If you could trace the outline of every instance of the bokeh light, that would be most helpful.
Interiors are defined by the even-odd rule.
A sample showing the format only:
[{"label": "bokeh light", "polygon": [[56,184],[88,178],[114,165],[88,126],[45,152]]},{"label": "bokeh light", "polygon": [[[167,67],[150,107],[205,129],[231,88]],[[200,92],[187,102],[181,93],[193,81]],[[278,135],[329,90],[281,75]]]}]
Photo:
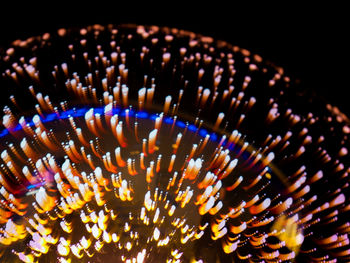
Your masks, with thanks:
[{"label": "bokeh light", "polygon": [[260,56],[228,43],[178,29],[153,26],[115,25],[96,25],[83,28],[64,29],[23,40],[16,40],[0,57],[3,117],[0,135],[1,144],[0,177],[0,254],[4,262],[299,262],[332,262],[349,260],[349,253],[348,154],[349,119],[336,108],[304,94],[283,69],[265,61]]}]

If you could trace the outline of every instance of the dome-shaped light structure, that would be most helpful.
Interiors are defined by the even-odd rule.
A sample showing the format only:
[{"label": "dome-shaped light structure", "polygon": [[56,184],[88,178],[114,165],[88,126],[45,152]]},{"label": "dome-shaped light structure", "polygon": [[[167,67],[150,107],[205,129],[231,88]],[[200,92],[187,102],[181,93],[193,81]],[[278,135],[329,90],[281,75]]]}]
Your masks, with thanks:
[{"label": "dome-shaped light structure", "polygon": [[300,261],[324,262],[347,261],[349,257],[348,149],[349,120],[335,108],[303,93],[280,68],[266,62],[259,56],[227,43],[182,30],[149,26],[95,26],[79,29],[61,29],[56,32],[14,42],[0,57],[3,118],[0,134],[1,146],[0,175],[0,261],[9,262],[281,262]]}]

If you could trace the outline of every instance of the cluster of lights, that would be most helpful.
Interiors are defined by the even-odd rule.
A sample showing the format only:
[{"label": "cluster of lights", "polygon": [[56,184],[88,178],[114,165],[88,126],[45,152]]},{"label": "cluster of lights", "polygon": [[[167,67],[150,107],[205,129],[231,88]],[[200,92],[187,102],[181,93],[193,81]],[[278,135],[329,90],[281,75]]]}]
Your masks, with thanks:
[{"label": "cluster of lights", "polygon": [[79,29],[61,29],[57,32],[14,42],[0,57],[1,86],[6,88],[9,100],[4,100],[1,139],[0,182],[0,256],[7,262],[99,262],[103,260],[129,262],[287,262],[297,260],[319,262],[332,262],[349,259],[348,182],[348,168],[344,164],[348,159],[347,142],[350,131],[349,120],[334,107],[326,105],[317,113],[310,113],[307,98],[300,95],[282,69],[264,62],[259,56],[221,41],[177,29],[137,26],[95,26]]}]

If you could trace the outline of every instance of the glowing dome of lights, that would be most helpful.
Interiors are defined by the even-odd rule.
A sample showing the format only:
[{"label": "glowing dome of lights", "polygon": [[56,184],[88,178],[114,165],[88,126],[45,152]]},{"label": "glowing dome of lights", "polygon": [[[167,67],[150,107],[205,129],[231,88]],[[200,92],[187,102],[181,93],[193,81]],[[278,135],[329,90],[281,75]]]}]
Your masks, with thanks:
[{"label": "glowing dome of lights", "polygon": [[23,40],[16,40],[0,57],[3,118],[0,133],[0,256],[4,262],[290,262],[332,262],[349,260],[349,248],[348,157],[349,120],[337,109],[303,93],[283,70],[244,49],[187,31],[153,26],[105,26],[96,25],[85,28],[64,29]]}]

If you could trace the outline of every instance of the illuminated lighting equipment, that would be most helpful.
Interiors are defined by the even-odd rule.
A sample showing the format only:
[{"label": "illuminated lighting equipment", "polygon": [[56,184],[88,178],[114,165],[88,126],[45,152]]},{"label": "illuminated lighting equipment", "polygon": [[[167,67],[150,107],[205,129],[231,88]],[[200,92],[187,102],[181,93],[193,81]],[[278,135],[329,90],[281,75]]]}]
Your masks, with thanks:
[{"label": "illuminated lighting equipment", "polygon": [[349,260],[349,251],[348,156],[349,120],[336,108],[304,95],[282,69],[264,61],[260,56],[227,43],[182,30],[152,26],[105,26],[95,25],[80,29],[63,29],[25,40],[17,40],[0,55],[3,118],[0,133],[1,146],[0,175],[0,252],[1,262],[171,262],[331,262]]}]

